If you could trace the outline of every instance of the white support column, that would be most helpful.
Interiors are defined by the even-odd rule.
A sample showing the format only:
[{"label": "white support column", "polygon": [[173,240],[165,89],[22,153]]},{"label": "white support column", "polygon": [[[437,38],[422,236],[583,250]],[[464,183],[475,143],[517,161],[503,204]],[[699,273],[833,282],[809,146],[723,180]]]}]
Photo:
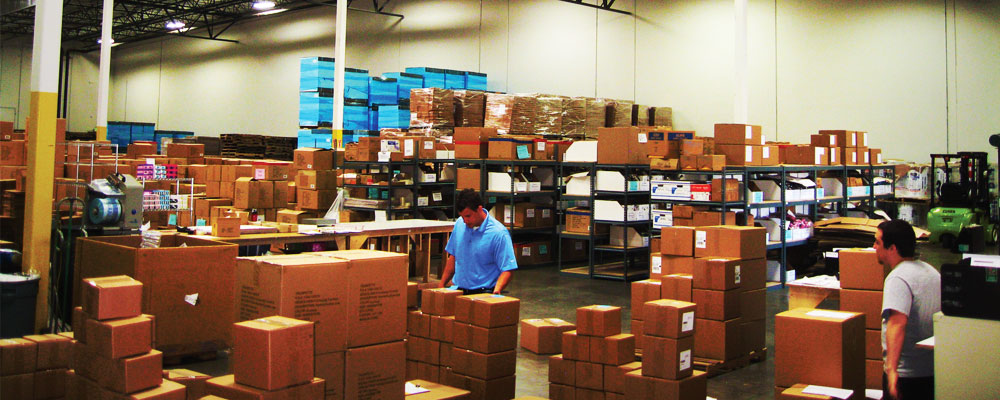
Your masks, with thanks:
[{"label": "white support column", "polygon": [[96,123],[97,140],[107,140],[107,129],[109,97],[110,65],[112,38],[113,18],[114,0],[104,0],[103,9],[102,34],[100,48],[100,56]]},{"label": "white support column", "polygon": [[749,91],[748,84],[748,33],[747,0],[734,0],[735,7],[734,42],[734,108],[733,123],[749,123],[748,118]]},{"label": "white support column", "polygon": [[345,68],[347,63],[346,54],[346,23],[348,4],[347,0],[338,0],[336,8],[335,47],[335,71],[334,94],[334,105],[332,127],[335,139],[342,136],[337,133],[343,130],[343,112],[344,108],[345,76]]},{"label": "white support column", "polygon": [[48,310],[51,228],[54,173],[54,149],[57,126],[56,121],[57,110],[63,0],[38,0],[35,6],[35,16],[31,84],[31,96],[27,135],[27,169],[25,223],[23,241],[23,270],[41,274],[36,304],[35,330],[39,331],[48,324]]}]

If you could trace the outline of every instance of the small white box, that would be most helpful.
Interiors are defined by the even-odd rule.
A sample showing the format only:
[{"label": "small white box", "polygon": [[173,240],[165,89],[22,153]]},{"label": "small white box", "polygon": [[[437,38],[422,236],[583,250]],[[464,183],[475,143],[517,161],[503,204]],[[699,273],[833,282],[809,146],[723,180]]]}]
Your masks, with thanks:
[{"label": "small white box", "polygon": [[590,180],[591,178],[587,172],[580,172],[582,173],[573,174],[566,178],[565,186],[567,195],[585,196],[589,196],[591,191]]},{"label": "small white box", "polygon": [[626,217],[626,212],[625,207],[618,202],[613,200],[594,200],[594,220],[624,222]]},{"label": "small white box", "polygon": [[578,142],[573,142],[562,157],[564,162],[597,162],[597,141],[580,141]]},{"label": "small white box", "polygon": [[673,226],[673,218],[671,210],[651,210],[653,225],[654,228],[660,228]]},{"label": "small white box", "polygon": [[[782,189],[778,182],[771,180],[754,180],[752,181],[763,194],[763,201],[780,201]],[[786,198],[787,201],[795,201],[791,199]]]}]

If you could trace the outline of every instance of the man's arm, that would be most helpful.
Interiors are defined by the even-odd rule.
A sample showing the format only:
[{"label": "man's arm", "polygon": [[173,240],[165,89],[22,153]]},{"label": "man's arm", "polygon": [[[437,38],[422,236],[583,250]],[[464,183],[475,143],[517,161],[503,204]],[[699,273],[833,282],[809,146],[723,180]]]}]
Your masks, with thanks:
[{"label": "man's arm", "polygon": [[905,336],[905,330],[908,319],[907,315],[895,310],[887,310],[889,314],[886,327],[886,351],[885,370],[887,377],[888,384],[889,398],[894,399],[898,399],[898,367]]},{"label": "man's arm", "polygon": [[455,263],[455,258],[453,255],[449,254],[446,261],[443,273],[441,278],[440,285],[441,288],[446,288],[450,286],[450,281],[454,275]]},{"label": "man's arm", "polygon": [[512,275],[512,271],[503,271],[498,278],[497,283],[495,286],[493,293],[496,294],[500,294],[507,285]]}]

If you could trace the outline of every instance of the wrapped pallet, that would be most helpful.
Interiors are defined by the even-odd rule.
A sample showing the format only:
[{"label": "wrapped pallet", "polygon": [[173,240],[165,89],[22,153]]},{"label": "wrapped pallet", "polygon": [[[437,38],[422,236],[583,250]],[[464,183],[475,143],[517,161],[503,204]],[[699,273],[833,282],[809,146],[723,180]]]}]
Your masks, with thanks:
[{"label": "wrapped pallet", "polygon": [[562,106],[562,120],[561,135],[573,137],[582,136],[585,134],[587,111],[586,106],[588,100],[584,97],[574,97],[563,99]]},{"label": "wrapped pallet", "polygon": [[519,94],[514,96],[512,109],[510,134],[534,134],[536,122],[538,121],[540,113],[540,104],[537,94]]},{"label": "wrapped pallet", "polygon": [[632,107],[632,126],[649,126],[649,113],[650,107],[642,105],[634,104]]},{"label": "wrapped pallet", "polygon": [[598,129],[606,126],[607,104],[605,99],[586,98],[585,135],[586,138],[591,139],[597,138]]},{"label": "wrapped pallet", "polygon": [[510,132],[513,107],[513,102],[514,96],[507,94],[499,94],[491,93],[486,95],[485,112],[484,126],[487,128],[495,128],[501,134],[506,134]]},{"label": "wrapped pallet", "polygon": [[554,96],[544,95],[538,97],[539,108],[539,112],[534,131],[539,134],[560,135],[562,130],[562,115],[564,98],[561,96]]},{"label": "wrapped pallet", "polygon": [[651,126],[663,127],[672,127],[672,107],[651,107],[649,112],[649,116],[650,120],[649,122]]},{"label": "wrapped pallet", "polygon": [[483,127],[484,123],[486,96],[485,92],[465,90],[454,90],[454,119],[456,127]]},{"label": "wrapped pallet", "polygon": [[454,94],[452,90],[436,88],[422,88],[418,89],[411,89],[410,118],[411,132],[421,133],[434,136],[450,135],[455,125],[454,116]]},{"label": "wrapped pallet", "polygon": [[632,126],[632,110],[633,102],[624,100],[612,100],[608,102],[608,111],[606,123],[606,127],[625,127]]}]

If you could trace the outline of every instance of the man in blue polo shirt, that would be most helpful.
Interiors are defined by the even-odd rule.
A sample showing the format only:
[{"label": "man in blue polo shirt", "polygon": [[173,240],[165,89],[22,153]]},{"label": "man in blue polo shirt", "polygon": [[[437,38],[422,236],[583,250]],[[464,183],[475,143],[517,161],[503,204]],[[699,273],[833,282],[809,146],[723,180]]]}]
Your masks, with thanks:
[{"label": "man in blue polo shirt", "polygon": [[492,293],[499,294],[509,282],[513,270],[518,269],[510,235],[506,227],[486,212],[482,207],[483,202],[476,190],[466,189],[457,194],[456,207],[461,218],[457,221],[445,250],[449,253],[441,281],[441,288],[449,287],[453,277],[458,289],[463,290],[464,294]]}]

